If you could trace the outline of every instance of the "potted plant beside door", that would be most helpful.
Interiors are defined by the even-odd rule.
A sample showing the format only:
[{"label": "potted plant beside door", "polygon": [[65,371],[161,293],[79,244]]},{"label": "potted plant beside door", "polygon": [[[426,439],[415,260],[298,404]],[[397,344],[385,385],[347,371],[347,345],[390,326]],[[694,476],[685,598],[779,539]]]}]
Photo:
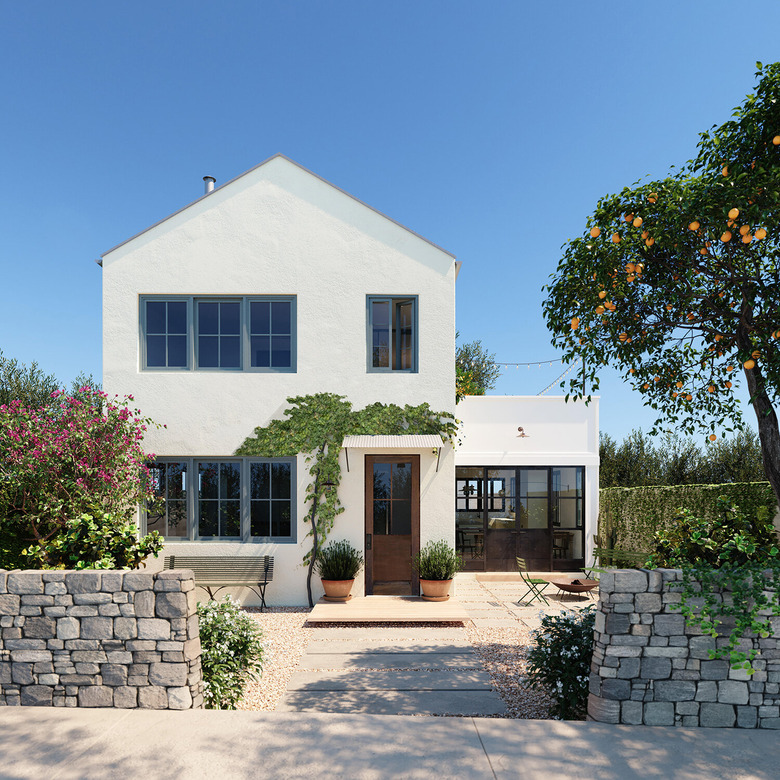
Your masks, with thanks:
[{"label": "potted plant beside door", "polygon": [[413,566],[419,576],[423,599],[431,601],[443,601],[448,600],[452,581],[456,572],[460,571],[463,567],[462,557],[444,540],[428,542],[413,560]]},{"label": "potted plant beside door", "polygon": [[347,541],[338,541],[330,544],[319,552],[315,565],[317,572],[321,578],[327,601],[344,602],[351,598],[350,593],[356,575],[363,564],[363,555]]}]

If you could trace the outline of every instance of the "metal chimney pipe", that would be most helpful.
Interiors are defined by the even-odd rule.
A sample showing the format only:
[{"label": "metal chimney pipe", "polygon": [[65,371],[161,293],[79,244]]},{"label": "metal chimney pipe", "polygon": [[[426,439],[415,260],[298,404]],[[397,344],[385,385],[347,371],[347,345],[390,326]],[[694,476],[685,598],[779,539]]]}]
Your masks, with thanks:
[{"label": "metal chimney pipe", "polygon": [[203,180],[205,184],[205,195],[213,191],[216,179],[211,176],[204,176]]}]

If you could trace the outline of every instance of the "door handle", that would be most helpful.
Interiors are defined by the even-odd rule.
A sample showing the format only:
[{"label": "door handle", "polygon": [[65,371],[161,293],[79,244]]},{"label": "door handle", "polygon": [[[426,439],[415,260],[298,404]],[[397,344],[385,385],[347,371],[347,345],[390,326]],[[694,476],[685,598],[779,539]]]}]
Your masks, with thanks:
[{"label": "door handle", "polygon": [[365,547],[367,551],[372,549],[372,534],[366,534],[366,543]]}]

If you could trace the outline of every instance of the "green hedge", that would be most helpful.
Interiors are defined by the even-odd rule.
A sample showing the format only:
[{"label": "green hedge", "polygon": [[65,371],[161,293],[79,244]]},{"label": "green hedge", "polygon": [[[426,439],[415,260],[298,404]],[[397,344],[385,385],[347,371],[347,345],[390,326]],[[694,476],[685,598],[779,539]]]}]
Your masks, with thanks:
[{"label": "green hedge", "polygon": [[754,513],[759,506],[767,506],[773,518],[777,508],[775,496],[768,482],[751,482],[707,485],[652,486],[627,488],[605,488],[600,490],[600,502],[598,522],[598,530],[602,543],[609,547],[639,552],[651,552],[653,548],[653,539],[655,531],[669,526],[678,509],[687,508],[702,517],[713,517],[718,496],[725,496],[749,515]]}]

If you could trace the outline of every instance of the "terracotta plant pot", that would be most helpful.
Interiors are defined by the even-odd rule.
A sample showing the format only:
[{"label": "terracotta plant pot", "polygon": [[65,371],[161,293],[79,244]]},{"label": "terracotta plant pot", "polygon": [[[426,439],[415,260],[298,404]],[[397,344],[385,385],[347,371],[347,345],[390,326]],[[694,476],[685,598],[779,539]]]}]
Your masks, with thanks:
[{"label": "terracotta plant pot", "polygon": [[449,593],[452,580],[428,580],[420,579],[420,584],[422,592],[422,599],[429,601],[447,601],[450,597]]},{"label": "terracotta plant pot", "polygon": [[355,579],[343,580],[331,580],[321,579],[325,593],[324,600],[331,602],[347,602],[351,597],[350,592]]}]

